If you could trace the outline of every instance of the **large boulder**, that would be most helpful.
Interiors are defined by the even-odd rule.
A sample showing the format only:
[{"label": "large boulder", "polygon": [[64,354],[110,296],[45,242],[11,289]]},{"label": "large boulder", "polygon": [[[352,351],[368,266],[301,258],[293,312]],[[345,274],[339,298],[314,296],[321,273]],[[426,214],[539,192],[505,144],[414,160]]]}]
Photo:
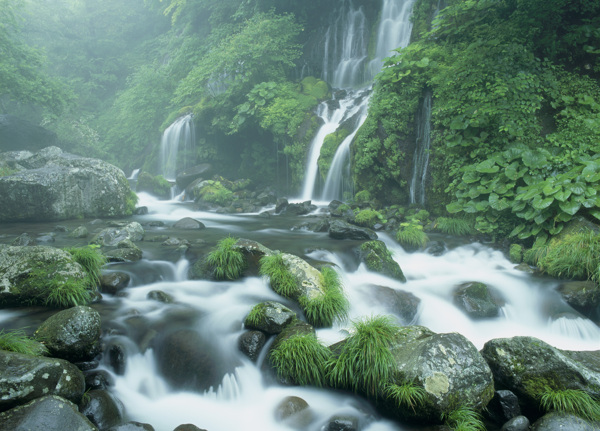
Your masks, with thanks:
[{"label": "large boulder", "polygon": [[354,225],[339,219],[334,219],[330,221],[329,228],[329,236],[334,239],[370,240],[374,240],[378,238],[377,234],[370,229]]},{"label": "large boulder", "polygon": [[482,354],[491,367],[497,386],[510,390],[516,394],[522,404],[534,410],[538,408],[540,396],[546,388],[553,390],[564,390],[568,389],[581,390],[596,398],[600,398],[600,351],[593,351],[571,352],[558,349],[538,339],[531,337],[515,337],[489,340],[483,347]]},{"label": "large boulder", "polygon": [[181,190],[183,190],[194,181],[202,178],[205,179],[211,178],[214,174],[211,164],[204,163],[190,168],[185,169],[184,171],[177,174],[176,181],[177,187]]},{"label": "large boulder", "polygon": [[7,410],[45,395],[57,395],[79,404],[85,389],[85,380],[82,372],[74,365],[65,360],[28,355],[0,350],[0,403],[0,411]]},{"label": "large boulder", "polygon": [[76,262],[68,252],[57,248],[46,246],[0,246],[0,305],[26,305],[34,304],[45,305],[50,290],[48,285],[54,280],[85,282],[87,275],[82,266]]},{"label": "large boulder", "polygon": [[131,214],[135,206],[135,197],[122,170],[104,161],[63,153],[58,147],[49,147],[29,157],[19,161],[20,170],[14,174],[0,177],[0,194],[3,198],[3,203],[0,209],[0,221],[66,220],[82,217],[111,217]]},{"label": "large boulder", "polygon": [[90,243],[103,246],[114,247],[118,246],[122,241],[127,240],[134,242],[142,240],[145,234],[144,230],[140,223],[136,222],[132,222],[128,223],[124,223],[118,226],[109,227],[102,230],[91,239]]},{"label": "large boulder", "polygon": [[54,314],[40,325],[34,335],[37,340],[44,343],[52,356],[65,359],[74,362],[92,360],[100,352],[101,320],[98,312],[88,306],[77,306]]},{"label": "large boulder", "polygon": [[535,422],[531,427],[531,431],[598,431],[600,428],[600,422],[592,423],[581,418],[573,414],[561,412],[552,412],[547,414]]},{"label": "large boulder", "polygon": [[57,137],[55,133],[36,124],[27,120],[7,114],[0,114],[0,152],[24,150],[35,151],[56,144]]},{"label": "large boulder", "polygon": [[406,279],[398,263],[394,261],[390,252],[383,241],[377,240],[372,240],[364,243],[356,250],[360,261],[365,263],[365,264],[369,270],[380,273],[388,277],[396,279],[406,283]]},{"label": "large boulder", "polygon": [[78,411],[77,405],[61,397],[52,395],[48,395],[34,400],[24,405],[12,409],[6,412],[0,413],[0,431],[19,431],[32,430],[55,431],[75,430],[80,431],[99,431],[87,418]]},{"label": "large boulder", "polygon": [[414,409],[407,407],[398,407],[397,403],[387,399],[391,409],[401,416],[430,421],[438,421],[440,417],[456,408],[458,404],[468,405],[479,410],[485,407],[494,395],[494,381],[489,366],[473,344],[463,336],[457,333],[437,334],[424,327],[412,326],[402,328],[395,337],[392,347],[392,351],[395,361],[395,374],[407,382],[412,382],[424,389],[425,395],[422,402]]},{"label": "large boulder", "polygon": [[299,257],[288,253],[282,253],[282,258],[287,269],[296,281],[296,288],[289,296],[293,299],[297,300],[302,296],[304,296],[310,300],[324,295],[325,289],[323,283],[323,278],[320,271]]}]

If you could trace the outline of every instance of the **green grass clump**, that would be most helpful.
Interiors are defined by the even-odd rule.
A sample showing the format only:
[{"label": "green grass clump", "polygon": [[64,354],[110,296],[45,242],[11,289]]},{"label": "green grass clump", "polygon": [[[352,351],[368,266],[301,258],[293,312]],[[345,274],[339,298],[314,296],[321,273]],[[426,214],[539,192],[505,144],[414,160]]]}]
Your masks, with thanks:
[{"label": "green grass clump", "polygon": [[411,409],[415,413],[415,407],[423,403],[424,400],[427,393],[424,388],[418,386],[412,382],[407,382],[400,385],[396,384],[390,384],[385,386],[384,393],[389,397],[395,400],[399,407],[406,407]]},{"label": "green grass clump", "polygon": [[427,235],[423,230],[423,226],[413,223],[401,223],[400,229],[398,231],[396,235],[397,241],[404,247],[410,249],[419,249],[425,247],[429,239]]},{"label": "green grass clump", "polygon": [[446,414],[444,414],[442,418],[446,425],[455,431],[486,431],[486,427],[482,421],[479,413],[469,406],[461,406],[456,409]]},{"label": "green grass clump", "polygon": [[218,241],[216,249],[210,252],[207,257],[207,262],[213,269],[213,274],[216,280],[234,280],[240,278],[246,266],[246,262],[243,253],[239,250],[233,248],[238,239],[231,237],[227,237]]},{"label": "green grass clump", "polygon": [[349,303],[343,291],[343,287],[338,274],[333,268],[328,267],[324,267],[321,271],[323,279],[324,294],[310,299],[304,295],[299,300],[300,304],[303,308],[307,319],[310,324],[316,327],[328,327],[332,326],[334,321],[347,319]]},{"label": "green grass clump", "polygon": [[105,256],[101,254],[96,245],[88,245],[88,246],[77,248],[70,248],[65,250],[72,255],[75,261],[81,265],[87,273],[90,279],[96,286],[100,284],[100,278],[102,266],[106,264],[107,260]]},{"label": "green grass clump", "polygon": [[69,308],[74,306],[85,305],[89,304],[94,297],[90,288],[94,283],[87,277],[81,281],[73,278],[67,278],[56,276],[46,282],[46,286],[48,293],[45,302],[47,306],[59,308]]},{"label": "green grass clump", "polygon": [[446,234],[458,236],[467,235],[473,233],[473,228],[471,224],[465,219],[456,218],[438,217],[434,227],[441,232]]},{"label": "green grass clump", "polygon": [[271,286],[276,293],[286,297],[291,297],[294,292],[297,288],[296,281],[285,265],[282,254],[278,253],[273,255],[266,255],[261,258],[259,263],[260,265],[259,274],[269,277]]},{"label": "green grass clump", "polygon": [[262,304],[258,304],[252,308],[248,314],[245,319],[245,323],[254,327],[258,326],[260,323],[262,319],[263,308]]},{"label": "green grass clump", "polygon": [[539,246],[535,258],[535,264],[543,271],[552,276],[565,278],[586,279],[596,281],[600,281],[599,267],[600,269],[600,236],[591,231],[580,232],[553,239],[548,243],[547,247]]},{"label": "green grass clump", "polygon": [[0,330],[0,350],[4,350],[19,353],[39,356],[47,352],[47,349],[41,344],[27,336],[23,330],[16,330],[8,331]]},{"label": "green grass clump", "polygon": [[600,400],[594,398],[586,392],[581,390],[568,389],[562,390],[554,390],[546,385],[540,397],[540,404],[543,410],[548,411],[556,411],[574,414],[584,419],[591,421],[600,421]]},{"label": "green grass clump", "polygon": [[343,344],[339,357],[330,359],[327,364],[328,370],[327,376],[331,385],[338,388],[345,388],[377,397],[380,390],[384,389],[389,382],[395,363],[393,355],[390,349],[393,339],[399,328],[393,322],[392,318],[388,316],[376,316],[364,320],[353,322],[354,332]]},{"label": "green grass clump", "polygon": [[386,221],[381,213],[375,210],[368,208],[370,209],[364,209],[358,212],[355,216],[355,223],[361,226],[371,228],[378,222],[385,223]]},{"label": "green grass clump", "polygon": [[325,366],[331,354],[328,348],[320,344],[314,335],[308,334],[302,335],[295,335],[280,342],[271,352],[269,357],[271,362],[276,369],[279,377],[284,380],[291,381],[300,385],[310,385],[318,387],[324,386],[326,382]]}]

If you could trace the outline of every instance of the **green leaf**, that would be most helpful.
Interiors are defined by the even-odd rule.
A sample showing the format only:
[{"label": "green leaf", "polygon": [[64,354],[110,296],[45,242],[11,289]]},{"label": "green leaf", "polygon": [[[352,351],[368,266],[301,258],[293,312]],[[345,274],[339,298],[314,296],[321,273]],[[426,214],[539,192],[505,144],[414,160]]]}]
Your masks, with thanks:
[{"label": "green leaf", "polygon": [[583,183],[575,182],[577,183],[570,184],[565,187],[570,190],[574,193],[578,195],[581,195],[585,193],[586,187]]},{"label": "green leaf", "polygon": [[525,229],[526,225],[525,224],[521,224],[517,226],[510,232],[509,237],[513,237],[513,236],[517,235]]},{"label": "green leaf", "polygon": [[512,180],[515,181],[523,175],[519,172],[519,169],[520,165],[518,162],[514,162],[505,168],[504,172],[507,177]]},{"label": "green leaf", "polygon": [[449,126],[451,130],[463,130],[467,127],[463,116],[458,116],[460,117],[454,117]]},{"label": "green leaf", "polygon": [[477,182],[481,179],[481,175],[473,170],[469,170],[464,173],[462,179],[465,183],[469,184]]},{"label": "green leaf", "polygon": [[500,199],[498,194],[494,193],[491,193],[489,197],[489,203],[491,208],[498,211],[502,211],[508,208],[511,206],[507,199]]},{"label": "green leaf", "polygon": [[569,190],[564,190],[556,193],[553,197],[557,200],[561,202],[565,202],[571,195],[573,193]]},{"label": "green leaf", "polygon": [[512,211],[515,213],[522,211],[526,206],[528,204],[524,201],[518,201],[516,200],[513,202]]},{"label": "green leaf", "polygon": [[581,204],[576,202],[568,201],[564,201],[566,202],[560,202],[559,205],[560,209],[566,213],[572,215],[576,214],[579,210],[581,206]]},{"label": "green leaf", "polygon": [[600,167],[597,163],[593,162],[588,162],[586,167],[582,171],[582,175],[586,182],[591,183],[600,181]]},{"label": "green leaf", "polygon": [[463,206],[461,203],[457,202],[453,202],[451,203],[446,205],[446,209],[449,213],[454,214],[452,213],[457,213],[461,211],[463,211]]},{"label": "green leaf", "polygon": [[548,196],[552,195],[557,192],[561,190],[563,188],[559,185],[555,185],[549,182],[546,186],[544,186],[542,190],[544,194],[544,195]]},{"label": "green leaf", "polygon": [[530,150],[523,153],[523,157],[522,158],[523,162],[527,167],[535,169],[539,169],[545,166],[547,162],[546,156],[537,151]]},{"label": "green leaf", "polygon": [[562,230],[564,226],[564,224],[559,224],[554,227],[548,230],[551,235],[556,235],[560,233]]},{"label": "green leaf", "polygon": [[490,206],[488,201],[478,201],[475,205],[476,210],[480,212],[484,211]]},{"label": "green leaf", "polygon": [[532,204],[533,207],[538,210],[542,210],[549,207],[554,201],[554,197],[550,197],[543,199],[542,199],[540,195],[533,199]]},{"label": "green leaf", "polygon": [[600,211],[598,210],[593,210],[588,213],[597,219],[600,220]]},{"label": "green leaf", "polygon": [[476,165],[476,171],[482,173],[495,173],[499,171],[500,167],[496,165],[494,160],[490,159],[488,159]]}]

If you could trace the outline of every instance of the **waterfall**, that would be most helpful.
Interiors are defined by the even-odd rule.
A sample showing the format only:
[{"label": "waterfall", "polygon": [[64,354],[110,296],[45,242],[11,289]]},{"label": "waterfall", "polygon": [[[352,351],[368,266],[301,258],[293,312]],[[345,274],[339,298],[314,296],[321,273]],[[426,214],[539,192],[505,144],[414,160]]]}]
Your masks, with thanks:
[{"label": "waterfall", "polygon": [[[408,46],[412,25],[409,20],[414,0],[383,0],[375,48],[375,57],[368,63],[368,38],[369,26],[362,8],[356,9],[349,0],[343,2],[341,11],[336,11],[337,18],[332,22],[325,35],[323,47],[323,79],[330,83],[333,87],[346,89],[348,95],[340,103],[340,107],[332,112],[325,108],[323,103],[319,109],[319,115],[325,122],[311,143],[302,194],[302,200],[314,199],[320,196],[324,199],[342,199],[343,184],[349,182],[350,158],[350,147],[354,137],[366,118],[366,108],[368,101],[362,91],[351,91],[358,86],[369,87],[373,78],[381,69],[384,58],[392,54],[393,49]],[[337,150],[325,183],[325,189],[321,195],[315,187],[318,176],[318,161],[322,145],[327,135],[335,132],[345,120],[355,115],[360,110],[359,121],[355,121],[354,126],[348,130],[349,134]],[[323,117],[323,112],[327,112],[327,118]],[[347,110],[353,110],[353,115]]]},{"label": "waterfall", "polygon": [[417,128],[417,133],[415,145],[415,151],[413,157],[413,173],[410,186],[410,203],[423,205],[425,202],[425,183],[429,158],[431,122],[431,111],[432,95],[430,91],[426,91],[424,97],[420,111],[417,116],[416,122]]},{"label": "waterfall", "polygon": [[168,127],[164,132],[161,140],[160,161],[160,171],[164,178],[171,181],[175,181],[177,173],[190,166],[186,162],[193,159],[193,154],[195,143],[195,134],[192,114],[187,115],[179,118]]}]

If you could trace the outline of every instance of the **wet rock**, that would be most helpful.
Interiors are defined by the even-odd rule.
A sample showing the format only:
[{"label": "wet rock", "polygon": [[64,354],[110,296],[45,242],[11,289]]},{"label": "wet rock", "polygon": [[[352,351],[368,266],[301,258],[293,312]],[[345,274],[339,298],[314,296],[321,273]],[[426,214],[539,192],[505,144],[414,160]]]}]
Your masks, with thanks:
[{"label": "wet rock", "polygon": [[272,301],[268,301],[256,305],[245,319],[244,324],[246,328],[259,330],[268,334],[277,334],[281,332],[285,326],[291,322],[296,317],[296,313],[282,304]]},{"label": "wet rock", "polygon": [[531,337],[515,337],[489,340],[483,347],[482,354],[490,366],[498,386],[506,388],[515,393],[522,406],[537,410],[539,403],[539,397],[545,386],[558,390],[573,389],[585,391],[592,397],[600,397],[600,351],[571,352],[557,349],[538,339]]},{"label": "wet rock", "polygon": [[68,400],[54,395],[49,395],[35,399],[28,403],[4,412],[0,414],[0,430],[5,431],[37,430],[50,431],[64,431],[68,430],[87,431],[98,431],[96,427],[82,414],[78,410],[77,406]]},{"label": "wet rock", "polygon": [[155,431],[155,429],[151,424],[143,423],[132,421],[114,426],[107,429],[104,431]]},{"label": "wet rock", "polygon": [[140,223],[136,222],[132,222],[120,227],[110,227],[102,230],[91,239],[90,243],[97,244],[102,246],[115,247],[122,241],[126,239],[134,242],[143,240],[145,232]]},{"label": "wet rock", "polygon": [[101,430],[120,424],[123,420],[124,405],[110,393],[105,390],[90,390],[83,398],[78,410],[84,415],[95,425]]},{"label": "wet rock", "polygon": [[207,431],[192,424],[182,424],[175,428],[173,431]]},{"label": "wet rock", "polygon": [[66,226],[62,225],[56,225],[53,230],[56,232],[68,232],[68,228]]},{"label": "wet rock", "polygon": [[338,200],[332,200],[328,205],[329,210],[334,210],[338,209],[344,203]]},{"label": "wet rock", "polygon": [[149,212],[149,210],[147,206],[139,206],[141,207],[136,207],[133,213],[135,214],[133,215],[147,215]]},{"label": "wet rock", "polygon": [[270,191],[266,191],[259,194],[256,199],[258,200],[260,206],[265,206],[270,204],[274,204],[277,202],[277,198],[274,192]]},{"label": "wet rock", "polygon": [[57,395],[76,403],[80,401],[85,389],[85,383],[83,373],[74,365],[62,359],[33,356],[0,350],[0,403],[0,411],[7,410],[45,395]]},{"label": "wet rock", "polygon": [[322,431],[356,431],[360,430],[359,425],[359,421],[357,417],[353,416],[341,416],[337,415],[330,418],[327,423],[322,429]]},{"label": "wet rock", "polygon": [[294,396],[288,396],[281,401],[275,408],[275,418],[278,422],[282,422],[293,428],[303,429],[312,421],[312,415],[308,403],[302,398]]},{"label": "wet rock", "polygon": [[275,213],[278,214],[285,210],[288,207],[289,203],[287,199],[285,198],[280,198],[276,200]]},{"label": "wet rock", "polygon": [[[133,262],[138,261],[142,259],[143,253],[141,249],[129,241],[121,241],[116,249],[108,250],[103,253],[109,262]],[[132,245],[128,247],[126,245]]]},{"label": "wet rock", "polygon": [[68,236],[72,238],[84,238],[88,237],[89,233],[88,229],[84,226],[79,226],[71,232],[70,232]]},{"label": "wet rock", "polygon": [[318,208],[314,205],[312,205],[311,201],[303,201],[305,202],[295,204],[293,203],[286,206],[281,210],[281,214],[299,216],[308,214],[316,210]]},{"label": "wet rock", "polygon": [[16,246],[32,246],[37,244],[36,240],[33,238],[27,233],[22,233],[24,234],[19,235],[16,239],[12,241],[11,245]]},{"label": "wet rock", "polygon": [[102,160],[81,157],[65,153],[57,147],[48,147],[29,157],[20,161],[20,165],[26,168],[13,175],[0,177],[0,195],[5,198],[0,209],[0,221],[55,220],[66,220],[80,217],[105,216],[111,217],[129,215],[132,209],[130,205],[132,191],[122,170]]},{"label": "wet rock", "polygon": [[598,423],[592,423],[572,414],[566,413],[553,412],[547,414],[535,422],[531,427],[531,431],[599,431]]},{"label": "wet rock", "polygon": [[164,303],[168,304],[174,302],[174,298],[170,295],[162,291],[157,290],[153,290],[147,293],[147,299],[153,300]]},{"label": "wet rock", "polygon": [[51,243],[55,242],[55,236],[52,234],[44,234],[39,236],[38,236],[35,241],[38,243],[43,243],[41,244],[47,243]]},{"label": "wet rock", "polygon": [[385,286],[373,285],[367,287],[369,293],[366,300],[375,305],[381,306],[390,313],[400,318],[401,323],[407,325],[413,322],[417,314],[421,300],[411,293],[390,288]]},{"label": "wet rock", "polygon": [[108,389],[109,387],[114,385],[114,379],[110,373],[104,370],[94,370],[92,371],[84,372],[86,388],[91,390],[98,389]]},{"label": "wet rock", "polygon": [[530,427],[530,422],[528,418],[524,416],[520,415],[513,418],[509,420],[502,426],[501,431],[529,431]]},{"label": "wet rock", "polygon": [[522,415],[517,396],[512,392],[508,390],[496,390],[494,396],[486,408],[487,414],[491,420],[499,424],[503,424],[513,418]]},{"label": "wet rock", "polygon": [[500,309],[490,292],[488,287],[484,283],[474,282],[462,283],[457,287],[454,293],[454,302],[457,307],[461,309],[473,318],[489,318],[498,316]]},{"label": "wet rock", "polygon": [[572,281],[570,282],[563,282],[557,289],[558,291],[569,305],[586,315],[588,315],[600,305],[600,287],[597,283],[590,281]]},{"label": "wet rock", "polygon": [[121,342],[112,340],[107,348],[109,364],[117,375],[124,375],[126,369],[127,363],[127,351],[125,347]]},{"label": "wet rock", "polygon": [[129,285],[130,281],[130,275],[124,272],[115,271],[115,272],[106,273],[101,275],[100,280],[100,284],[102,293],[115,294]]},{"label": "wet rock", "polygon": [[175,223],[173,227],[177,229],[183,229],[194,230],[205,229],[206,226],[201,222],[192,218],[188,217],[184,217],[186,218],[181,219]]},{"label": "wet rock", "polygon": [[334,239],[370,240],[374,240],[378,238],[376,233],[370,229],[356,226],[339,219],[334,219],[330,221],[329,236]]},{"label": "wet rock", "polygon": [[172,237],[170,237],[163,241],[161,245],[165,246],[176,247],[182,247],[189,248],[191,245],[189,241],[185,239]]},{"label": "wet rock", "polygon": [[266,337],[264,333],[259,331],[247,331],[240,335],[238,342],[238,346],[241,352],[245,354],[248,358],[254,362],[257,360],[260,353],[266,342]]},{"label": "wet rock", "polygon": [[75,365],[83,372],[91,370],[96,369],[99,365],[100,364],[98,360],[89,360],[91,361],[86,361],[74,362],[73,364]]},{"label": "wet rock", "polygon": [[200,179],[204,178],[204,179],[212,177],[214,174],[212,166],[209,164],[206,163],[198,165],[186,169],[182,172],[178,173],[176,177],[176,181],[177,187],[181,190],[185,189],[193,182]]},{"label": "wet rock", "polygon": [[273,251],[258,242],[240,237],[232,247],[234,249],[240,250],[243,254],[248,266],[247,271],[253,274],[258,274],[259,268],[259,262],[262,257],[273,254]]},{"label": "wet rock", "polygon": [[404,282],[406,282],[406,279],[398,263],[393,260],[391,253],[383,242],[378,240],[364,242],[358,249],[357,252],[359,260],[365,264],[369,270],[380,273],[388,277]]},{"label": "wet rock", "polygon": [[88,306],[78,306],[56,313],[41,324],[34,334],[35,339],[45,344],[52,356],[65,359],[74,362],[92,359],[100,352],[101,319],[98,312]]},{"label": "wet rock", "polygon": [[444,242],[442,241],[430,241],[426,246],[425,252],[434,256],[439,256],[443,255],[446,251],[446,246]]}]

